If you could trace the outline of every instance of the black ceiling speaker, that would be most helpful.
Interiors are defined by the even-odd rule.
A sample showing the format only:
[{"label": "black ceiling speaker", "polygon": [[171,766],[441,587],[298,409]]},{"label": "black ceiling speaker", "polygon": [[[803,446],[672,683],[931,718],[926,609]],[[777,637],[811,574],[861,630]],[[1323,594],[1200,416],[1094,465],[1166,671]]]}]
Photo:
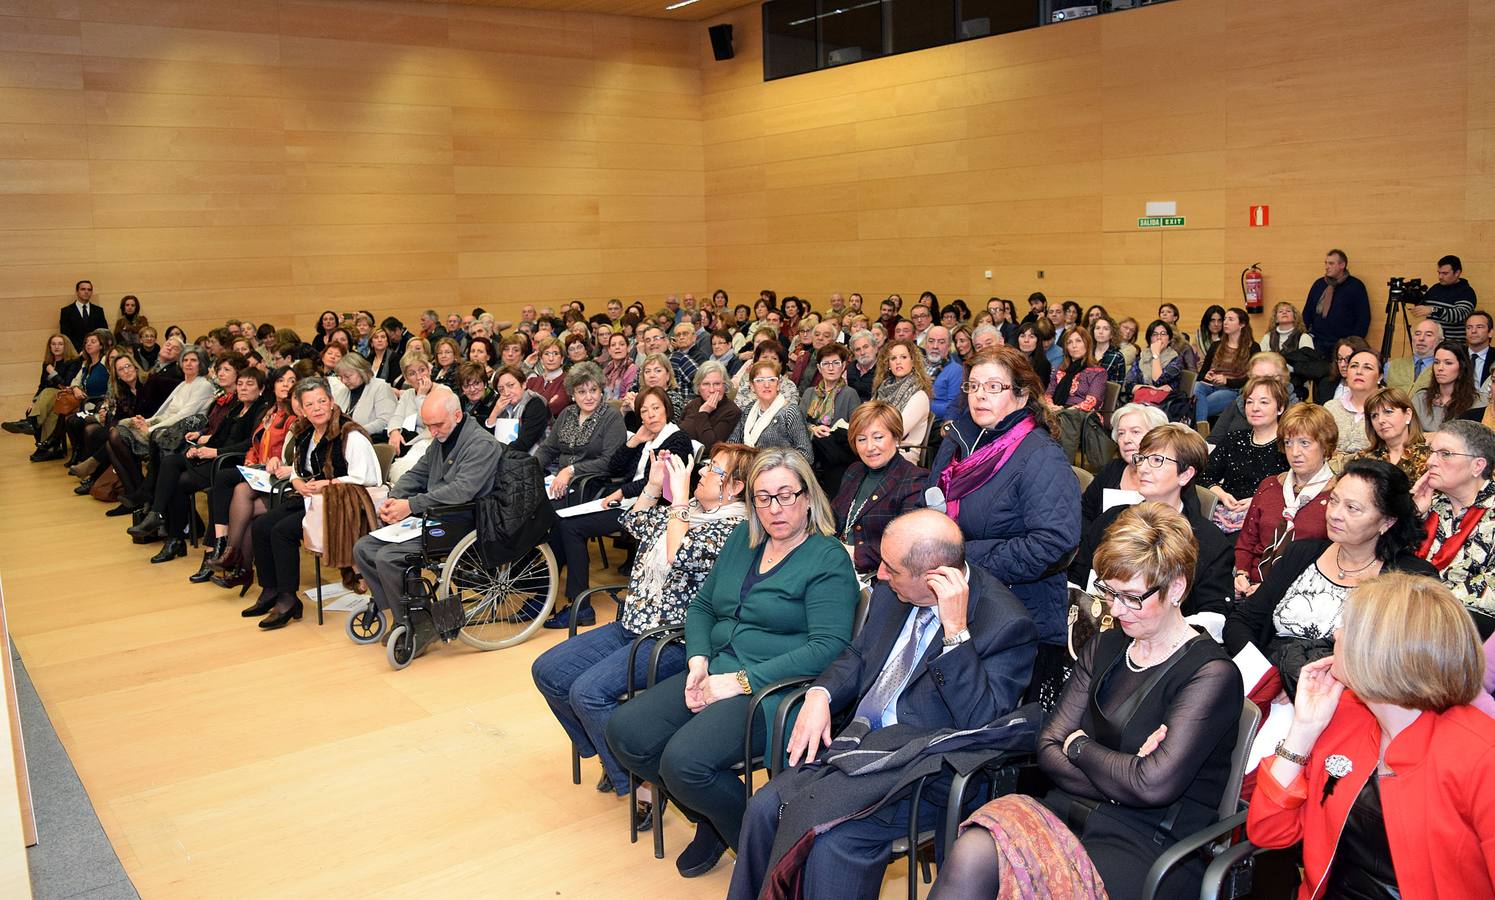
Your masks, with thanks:
[{"label": "black ceiling speaker", "polygon": [[729,60],[734,58],[734,54],[732,35],[734,27],[730,24],[718,24],[708,28],[714,56],[717,61]]}]

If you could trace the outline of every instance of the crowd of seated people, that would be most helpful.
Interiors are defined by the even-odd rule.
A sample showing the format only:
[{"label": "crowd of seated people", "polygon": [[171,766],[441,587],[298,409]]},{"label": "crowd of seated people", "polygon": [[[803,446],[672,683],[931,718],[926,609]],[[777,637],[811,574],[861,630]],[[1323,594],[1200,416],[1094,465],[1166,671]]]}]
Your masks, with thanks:
[{"label": "crowd of seated people", "polygon": [[[487,494],[502,452],[533,455],[555,508],[600,500],[598,511],[558,518],[548,537],[562,572],[553,627],[583,629],[538,657],[533,678],[577,752],[601,759],[599,791],[671,800],[696,826],[676,865],[690,878],[737,854],[730,896],[875,896],[893,837],[940,818],[947,775],[914,808],[906,796],[844,822],[863,786],[822,761],[842,743],[922,760],[938,756],[941,730],[974,729],[996,746],[1036,751],[1046,790],[1001,798],[973,812],[934,888],[938,897],[993,897],[1026,859],[1061,860],[1053,895],[1132,897],[1167,841],[1153,840],[1165,816],[1173,838],[1213,820],[1229,770],[1245,684],[1230,657],[1257,652],[1272,667],[1277,702],[1295,701],[1293,731],[1257,772],[1251,837],[1272,848],[1301,842],[1305,875],[1354,891],[1422,877],[1431,862],[1404,849],[1375,853],[1394,818],[1423,821],[1406,795],[1375,797],[1377,785],[1447,732],[1465,761],[1495,750],[1490,702],[1482,645],[1495,634],[1495,434],[1489,427],[1488,315],[1426,303],[1406,356],[1386,360],[1364,340],[1364,288],[1332,250],[1302,309],[1279,303],[1259,345],[1245,310],[1210,307],[1192,333],[1169,302],[1147,324],[1033,294],[1027,319],[1000,297],[976,309],[926,293],[908,309],[898,294],[866,310],[861,295],[833,295],[827,307],[763,290],[752,305],[684,294],[651,315],[642,303],[523,309],[517,321],[427,311],[415,333],[391,315],[323,313],[310,343],[288,328],[231,321],[191,340],[175,325],[157,333],[132,295],[111,330],[82,282],[45,345],[33,402],[6,430],[32,435],[36,462],[64,460],[82,493],[114,498],[135,542],[161,545],[151,562],[171,563],[199,533],[206,550],[190,581],[261,593],[243,613],[271,631],[298,620],[304,522],[372,489],[383,523]],[[791,767],[747,803],[737,763],[745,745],[764,753],[777,694],[747,723],[751,696],[785,677],[812,684],[786,741]],[[355,534],[343,580],[400,626],[400,548]],[[595,537],[628,544],[629,588],[612,622],[587,602]],[[1458,822],[1484,823],[1495,805],[1451,770],[1416,779],[1419,802],[1447,804]],[[1036,692],[1046,653],[1073,671],[1041,728],[1014,712]],[[627,671],[632,642],[662,624],[684,629],[657,657],[654,685],[642,691],[648,647]],[[1318,796],[1324,757],[1371,758],[1333,803]],[[1379,862],[1356,876],[1332,858],[1333,832],[1344,825]],[[1423,684],[1386,667],[1393,621],[1427,640],[1398,650]],[[1204,867],[1196,858],[1169,875],[1164,896],[1195,892]],[[252,488],[240,464],[286,485],[274,499]],[[1094,638],[1076,639],[1079,606],[1104,623]],[[1381,728],[1380,765],[1360,734]],[[1440,834],[1454,847],[1472,839],[1451,823]],[[818,835],[812,852],[788,852],[805,832]],[[644,805],[628,814],[649,828]]]}]

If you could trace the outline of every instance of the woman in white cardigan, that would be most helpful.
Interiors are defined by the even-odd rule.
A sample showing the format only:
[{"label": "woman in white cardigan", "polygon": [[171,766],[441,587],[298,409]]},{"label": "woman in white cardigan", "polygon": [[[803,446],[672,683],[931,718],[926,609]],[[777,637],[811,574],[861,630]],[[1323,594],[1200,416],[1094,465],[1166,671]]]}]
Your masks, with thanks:
[{"label": "woman in white cardigan", "polygon": [[333,368],[337,379],[330,382],[334,401],[347,416],[363,428],[374,443],[386,442],[388,429],[399,426],[395,419],[398,397],[392,387],[383,379],[375,376],[368,361],[358,354],[347,354]]}]

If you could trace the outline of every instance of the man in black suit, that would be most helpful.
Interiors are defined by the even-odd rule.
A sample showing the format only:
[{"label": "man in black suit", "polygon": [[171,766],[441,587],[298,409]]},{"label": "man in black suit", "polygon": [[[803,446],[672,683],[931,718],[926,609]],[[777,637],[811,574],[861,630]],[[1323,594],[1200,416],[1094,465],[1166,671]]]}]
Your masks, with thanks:
[{"label": "man in black suit", "polygon": [[59,331],[71,341],[76,351],[81,352],[86,334],[98,329],[108,329],[109,325],[104,311],[98,306],[92,303],[93,287],[91,281],[83,280],[75,284],[75,301],[61,308],[59,322]]},{"label": "man in black suit", "polygon": [[[809,690],[788,743],[789,765],[812,761],[821,747],[830,743],[833,713],[852,710],[875,728],[899,724],[927,733],[942,729],[976,728],[994,722],[1017,707],[1031,678],[1037,645],[1037,628],[1022,602],[981,568],[967,566],[960,527],[940,512],[921,508],[890,522],[882,539],[882,559],[866,622],[848,649],[835,659]],[[910,801],[905,797],[861,818],[841,822],[816,838],[803,868],[804,897],[876,898],[889,858],[889,842],[906,833]],[[745,816],[728,900],[754,900],[762,888],[778,825],[781,798],[777,778],[752,796]],[[948,777],[927,786],[920,807],[921,825],[932,828],[948,792]]]}]

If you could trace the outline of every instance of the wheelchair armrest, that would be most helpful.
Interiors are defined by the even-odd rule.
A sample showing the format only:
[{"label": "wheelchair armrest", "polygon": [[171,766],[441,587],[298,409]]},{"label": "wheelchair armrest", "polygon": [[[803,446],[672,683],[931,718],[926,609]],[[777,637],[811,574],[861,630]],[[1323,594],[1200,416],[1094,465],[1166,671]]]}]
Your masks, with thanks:
[{"label": "wheelchair armrest", "polygon": [[[621,608],[622,601],[619,596],[622,592],[627,590],[629,585],[624,583],[596,587],[585,591],[576,598],[573,604],[574,609],[580,609],[583,603],[588,602],[593,594],[606,591]],[[577,617],[574,612],[569,618],[568,637],[575,637],[577,626]]]},{"label": "wheelchair armrest", "polygon": [[[683,625],[677,624],[656,627],[638,635],[631,644],[629,653],[628,684],[626,695],[629,700],[635,696],[635,689],[633,676],[636,666],[637,654],[644,641],[651,638],[659,638],[657,648],[667,640],[683,637],[684,632]],[[653,678],[649,678],[646,687],[652,685]],[[657,666],[657,653],[653,658]],[[655,667],[651,666],[651,673]]]},{"label": "wheelchair armrest", "polygon": [[[764,700],[779,693],[801,687],[807,687],[814,679],[813,675],[783,679],[769,684],[753,692],[747,712],[747,725],[745,732],[743,749],[744,781],[747,798],[751,797],[753,787],[752,768],[752,756],[753,727],[759,708]],[[767,746],[772,732],[765,736],[765,766],[768,765],[769,754],[774,752],[774,748]]]},{"label": "wheelchair armrest", "polygon": [[428,517],[472,512],[476,507],[476,503],[466,503],[462,504],[453,504],[429,507],[424,515]]},{"label": "wheelchair armrest", "polygon": [[1248,841],[1241,841],[1230,846],[1217,855],[1207,868],[1203,877],[1200,896],[1201,900],[1218,900],[1221,886],[1231,869],[1253,856],[1266,851]]},{"label": "wheelchair armrest", "polygon": [[1246,819],[1246,812],[1242,810],[1205,828],[1186,836],[1162,852],[1148,871],[1143,887],[1142,900],[1154,900],[1163,879],[1171,869],[1190,855],[1219,839],[1244,826]]}]

